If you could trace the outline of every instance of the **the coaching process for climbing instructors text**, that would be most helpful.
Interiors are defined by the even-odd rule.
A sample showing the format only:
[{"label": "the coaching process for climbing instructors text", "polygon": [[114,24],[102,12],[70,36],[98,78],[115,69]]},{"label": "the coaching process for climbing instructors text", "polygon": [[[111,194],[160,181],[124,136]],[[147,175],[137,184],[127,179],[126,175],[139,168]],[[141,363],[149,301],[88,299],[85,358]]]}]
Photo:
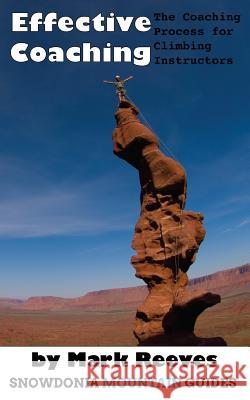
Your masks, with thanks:
[{"label": "the coaching process for climbing instructors text", "polygon": [[159,12],[154,12],[154,21],[153,32],[155,39],[153,46],[154,55],[153,59],[155,64],[177,65],[175,64],[186,65],[194,64],[219,65],[234,64],[236,60],[232,51],[234,48],[233,42],[237,36],[242,18],[241,13],[230,14],[223,12],[214,12],[206,14],[193,13],[188,11],[178,15]]}]

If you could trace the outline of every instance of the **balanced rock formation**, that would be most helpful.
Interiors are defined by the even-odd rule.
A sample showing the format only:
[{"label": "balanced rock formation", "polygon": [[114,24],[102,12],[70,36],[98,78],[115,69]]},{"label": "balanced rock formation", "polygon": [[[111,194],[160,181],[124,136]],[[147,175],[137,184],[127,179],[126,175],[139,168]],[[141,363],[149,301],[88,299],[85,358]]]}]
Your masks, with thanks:
[{"label": "balanced rock formation", "polygon": [[186,174],[184,168],[172,158],[166,156],[160,151],[158,138],[153,132],[139,121],[138,116],[139,110],[131,103],[125,100],[120,102],[118,109],[115,115],[117,126],[113,133],[113,148],[115,155],[125,160],[139,171],[139,175],[141,187],[141,213],[135,228],[135,232],[132,246],[136,253],[131,260],[136,272],[136,276],[144,280],[148,287],[149,293],[144,303],[137,311],[135,328],[134,332],[140,345],[195,345],[204,344],[221,345],[224,340],[215,338],[208,341],[198,338],[194,334],[195,320],[204,309],[220,302],[220,296],[201,292],[187,290],[188,279],[187,272],[193,262],[199,247],[205,236],[205,230],[202,224],[203,216],[199,213],[184,210],[186,195]]}]

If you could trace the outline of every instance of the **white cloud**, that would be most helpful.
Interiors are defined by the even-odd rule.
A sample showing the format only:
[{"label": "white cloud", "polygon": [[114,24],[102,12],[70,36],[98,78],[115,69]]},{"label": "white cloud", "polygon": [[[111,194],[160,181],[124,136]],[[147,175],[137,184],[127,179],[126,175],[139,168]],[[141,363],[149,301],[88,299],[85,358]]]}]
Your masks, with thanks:
[{"label": "white cloud", "polygon": [[250,218],[247,218],[242,221],[241,222],[238,226],[239,227],[240,227],[250,224]]}]

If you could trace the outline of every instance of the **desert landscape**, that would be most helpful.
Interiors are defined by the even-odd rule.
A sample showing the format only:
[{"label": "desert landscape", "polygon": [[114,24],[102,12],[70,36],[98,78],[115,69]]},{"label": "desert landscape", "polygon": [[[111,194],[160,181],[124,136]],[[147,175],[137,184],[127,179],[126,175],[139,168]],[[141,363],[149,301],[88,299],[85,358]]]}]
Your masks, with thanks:
[{"label": "desert landscape", "polygon": [[[60,346],[64,345],[79,346],[123,346],[136,345],[137,342],[133,335],[134,321],[136,309],[143,301],[147,293],[146,285],[137,287],[105,290],[88,293],[78,298],[70,299],[49,296],[41,297],[32,297],[26,300],[0,298],[0,346]],[[223,336],[230,346],[250,346],[250,263],[238,267],[224,270],[216,273],[191,280],[189,284],[191,289],[204,289],[210,291],[216,290],[222,297],[221,303],[205,311],[198,319],[196,326],[196,334],[203,337],[212,336]]]}]

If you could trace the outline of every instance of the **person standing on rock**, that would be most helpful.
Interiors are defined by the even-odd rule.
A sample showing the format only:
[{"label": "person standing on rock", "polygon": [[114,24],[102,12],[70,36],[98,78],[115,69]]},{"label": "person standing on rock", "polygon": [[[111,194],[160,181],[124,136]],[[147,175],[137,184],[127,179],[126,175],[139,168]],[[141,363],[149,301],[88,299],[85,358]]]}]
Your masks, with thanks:
[{"label": "person standing on rock", "polygon": [[121,78],[118,74],[115,78],[115,81],[109,81],[105,80],[102,82],[114,85],[116,89],[116,94],[117,94],[119,98],[119,102],[124,101],[126,96],[127,92],[125,88],[125,83],[129,80],[133,78],[133,76],[129,76],[129,77],[123,80]]}]

